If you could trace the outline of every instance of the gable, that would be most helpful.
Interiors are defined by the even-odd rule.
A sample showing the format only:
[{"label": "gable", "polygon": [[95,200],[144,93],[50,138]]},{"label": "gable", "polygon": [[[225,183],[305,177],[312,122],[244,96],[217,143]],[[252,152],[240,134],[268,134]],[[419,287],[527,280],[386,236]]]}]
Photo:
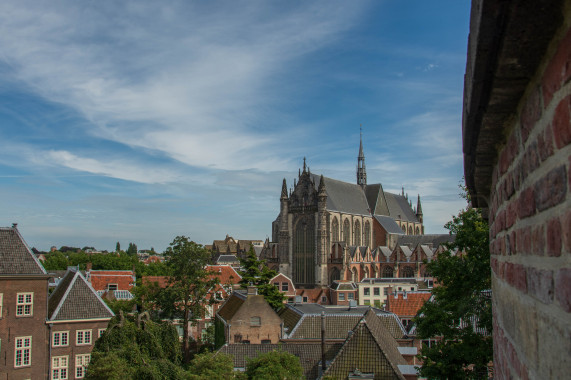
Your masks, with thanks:
[{"label": "gable", "polygon": [[0,228],[0,274],[46,274],[46,271],[31,251],[15,226],[14,227]]}]

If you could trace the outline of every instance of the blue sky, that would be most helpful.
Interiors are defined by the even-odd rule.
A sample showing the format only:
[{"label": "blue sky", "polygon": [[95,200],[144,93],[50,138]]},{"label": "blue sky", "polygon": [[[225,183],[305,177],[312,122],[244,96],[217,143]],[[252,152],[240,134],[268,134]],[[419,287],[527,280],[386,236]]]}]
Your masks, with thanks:
[{"label": "blue sky", "polygon": [[16,221],[28,244],[44,251],[53,245],[91,246],[112,251],[117,241],[162,251],[176,235],[185,235],[205,245],[228,234],[239,239],[264,239],[271,234],[271,223],[279,212],[279,197],[284,176],[291,186],[305,155],[312,172],[354,183],[360,123],[363,127],[363,139],[369,183],[382,183],[386,191],[399,192],[402,185],[410,197],[422,196],[426,233],[444,233],[443,225],[465,205],[456,188],[462,177],[461,126],[462,97],[470,3],[466,1],[165,1],[40,1],[12,0],[0,2],[0,225],[7,226]]}]

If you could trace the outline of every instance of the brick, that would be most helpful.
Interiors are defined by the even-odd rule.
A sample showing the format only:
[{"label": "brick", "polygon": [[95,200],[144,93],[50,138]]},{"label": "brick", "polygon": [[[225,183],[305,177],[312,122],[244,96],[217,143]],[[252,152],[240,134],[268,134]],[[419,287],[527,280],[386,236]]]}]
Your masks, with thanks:
[{"label": "brick", "polygon": [[523,176],[526,177],[535,170],[536,170],[540,163],[540,159],[538,151],[538,145],[536,141],[529,145],[523,157],[522,165],[523,172]]},{"label": "brick", "polygon": [[571,268],[563,268],[558,271],[555,282],[555,294],[558,301],[562,309],[567,312],[571,312]]},{"label": "brick", "polygon": [[569,95],[560,102],[555,110],[552,122],[553,133],[556,147],[560,149],[571,143],[571,95]]},{"label": "brick", "polygon": [[520,120],[521,128],[522,144],[526,142],[530,133],[538,120],[540,119],[542,110],[541,107],[541,91],[540,87],[536,87],[531,93],[526,102],[521,114]]},{"label": "brick", "polygon": [[571,210],[567,210],[566,214],[562,215],[561,218],[562,237],[563,245],[564,248],[567,253],[571,253]]},{"label": "brick", "polygon": [[552,170],[535,183],[534,187],[535,199],[535,205],[538,211],[541,211],[559,204],[565,199],[567,191],[567,173],[564,165],[562,165]]},{"label": "brick", "polygon": [[558,91],[564,83],[566,83],[571,77],[571,30],[570,28],[566,35],[559,44],[558,49],[545,70],[542,80],[542,90],[544,105],[545,108],[551,101],[554,93]]},{"label": "brick", "polygon": [[553,155],[553,128],[551,124],[546,127],[544,131],[538,135],[537,142],[537,147],[539,154],[540,160],[543,162],[548,158]]},{"label": "brick", "polygon": [[508,204],[506,216],[505,226],[507,229],[511,228],[514,224],[517,218],[517,205],[513,202],[509,204]]},{"label": "brick", "polygon": [[506,278],[508,283],[524,293],[527,291],[527,286],[526,271],[524,266],[520,264],[507,263],[505,268],[506,272]]},{"label": "brick", "polygon": [[531,252],[535,255],[542,256],[545,252],[545,229],[543,225],[538,225],[533,228],[531,243],[532,241],[532,247]]},{"label": "brick", "polygon": [[528,293],[542,302],[546,304],[552,303],[553,299],[553,274],[551,270],[542,270],[532,267],[527,268],[527,283]]},{"label": "brick", "polygon": [[536,196],[535,196],[533,187],[530,187],[523,191],[522,191],[518,200],[518,206],[519,210],[518,215],[519,213],[520,218],[525,218],[530,216],[535,213],[535,200]]},{"label": "brick", "polygon": [[518,251],[518,253],[523,254],[530,254],[532,250],[531,247],[532,243],[531,234],[531,227],[526,227],[521,229],[517,233],[517,240],[516,244]]},{"label": "brick", "polygon": [[553,218],[547,222],[546,241],[547,239],[547,249],[546,251],[548,256],[561,256],[561,242],[562,238],[561,233],[561,226],[560,222],[558,218]]}]

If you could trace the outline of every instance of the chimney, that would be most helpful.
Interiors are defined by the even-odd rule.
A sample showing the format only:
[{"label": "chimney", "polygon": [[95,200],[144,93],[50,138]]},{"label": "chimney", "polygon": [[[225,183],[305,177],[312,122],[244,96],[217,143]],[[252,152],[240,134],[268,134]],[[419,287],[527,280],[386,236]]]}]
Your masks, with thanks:
[{"label": "chimney", "polygon": [[18,223],[13,223],[12,226],[12,228],[17,229],[17,227]]},{"label": "chimney", "polygon": [[256,286],[252,286],[252,285],[247,287],[247,296],[253,296],[258,295],[257,288]]},{"label": "chimney", "polygon": [[88,272],[92,270],[92,264],[93,263],[89,262],[87,263],[86,264],[86,272]]}]

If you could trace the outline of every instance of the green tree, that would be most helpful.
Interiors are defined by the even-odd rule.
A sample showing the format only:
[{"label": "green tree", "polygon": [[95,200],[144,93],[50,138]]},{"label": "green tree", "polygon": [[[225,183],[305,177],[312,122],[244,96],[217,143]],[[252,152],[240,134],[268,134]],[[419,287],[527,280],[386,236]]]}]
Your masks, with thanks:
[{"label": "green tree", "polygon": [[[491,287],[491,281],[488,225],[478,209],[469,208],[462,211],[444,226],[452,233],[456,235],[455,242],[448,244],[448,250],[438,255],[438,258],[427,265],[427,269],[437,280],[439,285],[433,289],[434,301],[425,303],[413,321],[417,324],[417,338],[424,339],[439,337],[443,338],[436,343],[422,348],[420,356],[423,362],[420,372],[422,376],[432,379],[452,379],[485,378],[488,364],[492,359],[492,325],[491,300],[488,291]],[[486,329],[487,334],[482,334],[475,331],[472,325],[471,320],[477,320],[477,327]],[[468,322],[461,325],[461,321]]]},{"label": "green tree", "polygon": [[120,242],[117,242],[116,245],[116,250],[114,251],[119,252],[120,252]]},{"label": "green tree", "polygon": [[133,256],[136,256],[138,252],[138,249],[136,244],[130,242],[129,245],[128,249],[127,249],[126,253]]},{"label": "green tree", "polygon": [[240,283],[242,288],[245,288],[251,284],[257,287],[259,294],[263,295],[266,301],[276,310],[283,308],[283,304],[285,297],[270,281],[273,277],[277,275],[276,271],[268,268],[265,261],[258,259],[252,246],[246,254],[246,258],[240,260],[242,270],[239,274],[243,277]]},{"label": "green tree", "polygon": [[44,268],[48,271],[55,270],[66,270],[70,263],[66,255],[59,251],[55,251],[46,255],[46,259],[43,263]]},{"label": "green tree", "polygon": [[213,275],[214,273],[207,270],[210,257],[209,252],[200,245],[183,236],[177,236],[170,245],[165,253],[171,273],[168,286],[159,293],[157,301],[163,313],[170,318],[180,318],[183,323],[183,355],[185,363],[189,362],[191,357],[190,346],[189,322],[195,323],[195,320],[205,314],[207,302],[215,302],[214,297],[207,297],[211,290],[219,281],[218,277]]},{"label": "green tree", "polygon": [[195,380],[210,380],[245,379],[242,373],[235,371],[232,356],[220,353],[216,354],[207,352],[205,353],[199,354],[194,357],[189,368],[189,372],[191,373],[190,379]]},{"label": "green tree", "polygon": [[277,350],[262,354],[255,358],[248,360],[245,373],[250,380],[297,380],[303,378],[303,370],[301,366],[299,358],[289,353],[279,350]]}]

